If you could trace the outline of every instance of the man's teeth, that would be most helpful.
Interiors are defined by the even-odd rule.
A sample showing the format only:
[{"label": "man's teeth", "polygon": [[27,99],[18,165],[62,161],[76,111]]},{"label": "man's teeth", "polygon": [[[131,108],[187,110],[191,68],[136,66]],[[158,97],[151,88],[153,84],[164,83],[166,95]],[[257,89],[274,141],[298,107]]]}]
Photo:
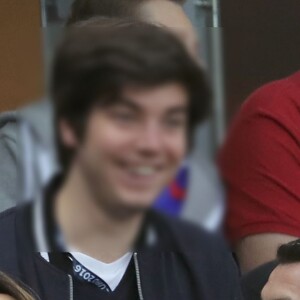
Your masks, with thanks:
[{"label": "man's teeth", "polygon": [[146,166],[142,166],[140,167],[136,167],[131,169],[132,172],[137,175],[144,176],[149,176],[154,174],[155,172],[155,168]]}]

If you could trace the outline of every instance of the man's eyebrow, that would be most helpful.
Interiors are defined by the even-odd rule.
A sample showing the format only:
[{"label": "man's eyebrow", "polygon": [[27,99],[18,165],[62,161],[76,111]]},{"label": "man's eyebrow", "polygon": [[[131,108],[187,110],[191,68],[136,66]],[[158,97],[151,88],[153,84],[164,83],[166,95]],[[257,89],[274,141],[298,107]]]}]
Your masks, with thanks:
[{"label": "man's eyebrow", "polygon": [[[128,98],[124,98],[122,97],[112,106],[116,106],[114,107],[122,106],[131,109],[138,112],[141,111],[141,108],[133,101]],[[181,113],[186,114],[188,110],[188,106],[186,105],[179,105],[169,108],[166,114],[170,115],[171,114],[179,114]]]}]

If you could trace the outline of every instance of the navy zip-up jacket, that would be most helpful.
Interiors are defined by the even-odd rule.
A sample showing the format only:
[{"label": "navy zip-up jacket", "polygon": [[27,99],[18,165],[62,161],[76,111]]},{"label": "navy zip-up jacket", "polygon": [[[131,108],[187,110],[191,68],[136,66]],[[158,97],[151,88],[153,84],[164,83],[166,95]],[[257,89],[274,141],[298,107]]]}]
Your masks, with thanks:
[{"label": "navy zip-up jacket", "polygon": [[[193,225],[153,213],[149,223],[157,234],[157,239],[160,247],[151,249],[143,245],[134,255],[135,269],[140,300],[237,300],[242,299],[239,284],[238,271],[230,253],[222,240],[203,231]],[[76,300],[76,295],[74,295],[73,278],[42,258],[34,246],[35,231],[28,220],[34,206],[34,202],[25,206],[8,210],[0,214],[0,270],[20,281],[32,290],[38,299],[45,300]]]}]

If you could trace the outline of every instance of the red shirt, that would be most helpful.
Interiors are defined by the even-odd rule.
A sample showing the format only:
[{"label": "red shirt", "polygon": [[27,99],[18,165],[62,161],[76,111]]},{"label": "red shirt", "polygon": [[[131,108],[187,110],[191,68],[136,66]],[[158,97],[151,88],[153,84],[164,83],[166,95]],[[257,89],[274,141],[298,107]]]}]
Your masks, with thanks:
[{"label": "red shirt", "polygon": [[289,77],[266,85],[252,94],[242,106],[229,131],[227,139],[220,153],[219,162],[220,170],[226,185],[228,202],[226,222],[226,230],[230,239],[233,243],[242,238],[250,235],[262,233],[282,233],[294,236],[300,237],[300,72]]}]

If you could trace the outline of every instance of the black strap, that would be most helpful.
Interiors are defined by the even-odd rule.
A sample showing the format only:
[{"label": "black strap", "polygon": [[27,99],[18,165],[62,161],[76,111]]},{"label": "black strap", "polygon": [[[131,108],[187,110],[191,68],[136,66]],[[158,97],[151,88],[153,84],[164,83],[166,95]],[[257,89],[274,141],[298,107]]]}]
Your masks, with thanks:
[{"label": "black strap", "polygon": [[63,252],[50,252],[48,253],[49,257],[49,261],[52,265],[56,266],[68,274],[73,275],[73,264],[71,260],[69,259],[68,254],[69,253]]},{"label": "black strap", "polygon": [[96,286],[102,290],[108,292],[108,293],[113,292],[109,286],[106,282],[83,265],[73,257],[70,253],[64,252],[48,252],[49,258],[49,262],[62,270],[68,274],[72,275],[80,281],[92,284]]}]

